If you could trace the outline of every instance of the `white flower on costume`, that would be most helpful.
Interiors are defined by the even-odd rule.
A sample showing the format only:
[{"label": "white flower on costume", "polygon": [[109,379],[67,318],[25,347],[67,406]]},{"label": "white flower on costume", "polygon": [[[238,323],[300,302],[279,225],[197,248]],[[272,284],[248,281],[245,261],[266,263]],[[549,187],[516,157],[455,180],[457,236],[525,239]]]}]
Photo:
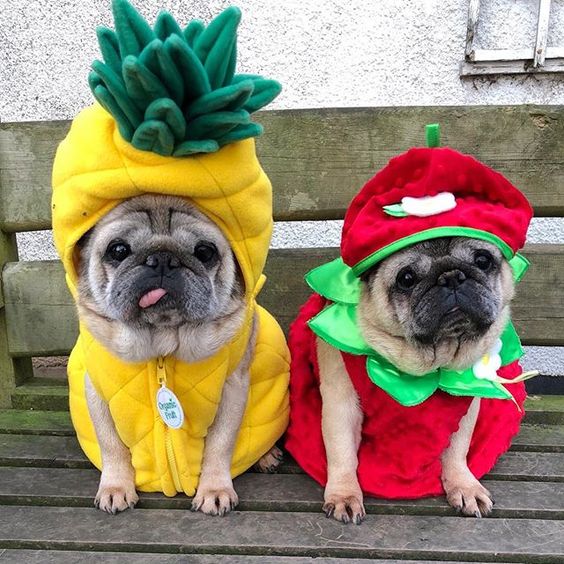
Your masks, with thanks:
[{"label": "white flower on costume", "polygon": [[473,367],[473,373],[476,378],[489,380],[493,381],[497,381],[497,371],[501,366],[501,361],[500,352],[502,348],[502,343],[501,339],[498,339],[489,353],[483,356]]},{"label": "white flower on costume", "polygon": [[456,200],[454,195],[449,192],[442,192],[434,196],[428,196],[417,198],[407,196],[402,198],[401,202],[401,206],[405,214],[420,217],[426,217],[436,215],[456,208]]}]

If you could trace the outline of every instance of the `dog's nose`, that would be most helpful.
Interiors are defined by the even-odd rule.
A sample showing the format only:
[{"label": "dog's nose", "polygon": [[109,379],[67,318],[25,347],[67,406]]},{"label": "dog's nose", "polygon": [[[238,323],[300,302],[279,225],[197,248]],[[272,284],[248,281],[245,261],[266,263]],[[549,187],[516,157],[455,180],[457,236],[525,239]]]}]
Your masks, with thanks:
[{"label": "dog's nose", "polygon": [[159,252],[149,255],[146,259],[145,264],[149,267],[156,269],[160,269],[163,273],[166,269],[171,270],[179,267],[180,263],[179,259],[171,253],[167,252]]},{"label": "dog's nose", "polygon": [[452,271],[445,272],[440,275],[437,280],[437,285],[447,287],[453,290],[459,287],[466,279],[466,275],[462,271],[458,270],[450,270]]}]

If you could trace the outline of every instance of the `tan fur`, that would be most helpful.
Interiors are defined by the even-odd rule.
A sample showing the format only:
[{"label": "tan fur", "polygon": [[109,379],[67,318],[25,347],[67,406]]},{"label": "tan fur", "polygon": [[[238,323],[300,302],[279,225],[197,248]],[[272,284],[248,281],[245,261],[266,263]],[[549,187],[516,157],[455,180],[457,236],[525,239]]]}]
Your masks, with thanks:
[{"label": "tan fur", "polygon": [[489,515],[494,507],[490,492],[480,484],[468,468],[466,460],[469,447],[480,409],[480,398],[474,398],[467,413],[461,420],[458,431],[451,438],[451,443],[442,456],[442,481],[449,504],[464,515],[480,517]]},{"label": "tan fur", "polygon": [[320,339],[316,340],[320,379],[320,390],[322,398],[322,431],[327,457],[327,483],[325,488],[323,509],[327,515],[345,523],[352,522],[359,525],[365,516],[363,497],[356,473],[358,462],[357,453],[361,437],[362,414],[357,395],[346,371],[340,352]]},{"label": "tan fur", "polygon": [[[388,288],[398,271],[417,260],[430,263],[431,259],[418,253],[416,249],[407,249],[383,261],[377,275],[369,283],[362,283],[360,303],[357,310],[359,327],[366,342],[401,370],[416,375],[423,375],[439,367],[466,369],[477,361],[491,348],[500,335],[510,315],[510,303],[514,295],[514,284],[512,272],[507,262],[503,261],[496,291],[502,298],[501,313],[481,339],[461,343],[456,339],[429,346],[414,344],[406,336],[402,323],[405,312],[393,307],[388,298]],[[328,467],[328,479],[324,494],[325,503],[323,508],[327,515],[343,522],[360,523],[364,517],[363,499],[356,472],[358,462],[357,453],[361,435],[362,415],[357,395],[347,373],[339,351],[317,338],[320,385],[322,400],[322,428]],[[443,470],[442,479],[448,502],[463,514],[481,517],[489,514],[493,506],[490,494],[472,474],[467,465],[466,457],[478,415],[480,400],[475,398],[442,457]],[[469,239],[453,250],[462,257],[477,248],[487,248],[495,255],[501,256],[493,245]]]},{"label": "tan fur", "polygon": [[239,300],[237,304],[233,304],[233,310],[220,319],[202,325],[185,325],[177,327],[161,327],[157,330],[149,327],[132,327],[118,321],[108,319],[97,313],[87,300],[80,296],[78,304],[79,317],[85,323],[92,334],[104,347],[123,360],[130,362],[141,362],[155,357],[173,355],[177,358],[186,362],[195,362],[211,356],[232,339],[243,323],[246,305]]},{"label": "tan fur", "polygon": [[[87,262],[82,264],[78,303],[79,317],[96,339],[105,347],[124,361],[139,362],[158,357],[172,355],[186,362],[196,362],[212,355],[231,340],[242,325],[245,313],[245,303],[236,274],[236,265],[227,241],[216,226],[183,200],[167,197],[141,196],[118,206],[103,219],[79,259]],[[183,223],[214,242],[224,259],[215,272],[214,298],[217,304],[214,314],[204,322],[165,325],[129,324],[106,314],[107,288],[112,282],[112,272],[101,259],[104,249],[119,231],[129,227],[137,232],[138,244],[154,235],[146,212],[131,216],[140,207],[157,211],[172,205],[189,213],[171,215],[170,222]],[[213,515],[223,515],[237,505],[238,499],[233,487],[230,472],[232,453],[246,404],[249,384],[249,368],[255,347],[258,319],[256,317],[243,359],[235,370],[226,380],[216,418],[209,430],[205,443],[202,471],[192,509]],[[101,400],[86,375],[87,402],[102,453],[102,474],[95,504],[101,509],[114,514],[137,504],[131,455],[118,436],[107,405]],[[170,230],[173,237],[175,225],[171,223]]]}]

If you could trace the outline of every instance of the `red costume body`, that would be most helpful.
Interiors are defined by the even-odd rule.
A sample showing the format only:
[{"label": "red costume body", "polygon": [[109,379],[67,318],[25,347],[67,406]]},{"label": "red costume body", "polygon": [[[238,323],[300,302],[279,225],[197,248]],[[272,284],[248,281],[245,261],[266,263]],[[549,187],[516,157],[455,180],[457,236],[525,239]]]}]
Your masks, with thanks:
[{"label": "red costume body", "polygon": [[[403,406],[369,380],[365,367],[366,357],[341,353],[349,376],[357,392],[364,416],[361,442],[358,453],[358,475],[361,488],[365,494],[388,498],[415,498],[444,494],[441,479],[441,455],[448,446],[452,435],[457,431],[461,419],[468,410],[473,397],[457,397],[438,391],[420,405],[409,407]],[[321,427],[321,400],[316,352],[316,336],[307,325],[307,321],[322,310],[327,301],[314,293],[302,308],[291,329],[289,343],[292,355],[290,392],[291,404],[291,420],[287,433],[286,448],[306,472],[324,486],[327,479],[327,465]],[[477,422],[468,454],[468,467],[478,479],[491,470],[500,455],[508,449],[512,438],[518,431],[523,414],[511,400],[482,398]],[[523,371],[516,361],[498,370],[498,376],[512,380]],[[506,386],[522,409],[526,395],[524,382]]]}]

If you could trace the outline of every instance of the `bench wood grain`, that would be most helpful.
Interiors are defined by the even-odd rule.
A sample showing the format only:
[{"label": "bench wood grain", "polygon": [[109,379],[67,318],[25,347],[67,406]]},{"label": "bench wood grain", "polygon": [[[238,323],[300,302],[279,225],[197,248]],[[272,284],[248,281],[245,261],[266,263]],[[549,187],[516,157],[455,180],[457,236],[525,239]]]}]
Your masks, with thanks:
[{"label": "bench wood grain", "polygon": [[[391,158],[413,146],[424,145],[424,124],[437,122],[442,125],[443,144],[473,155],[504,174],[527,194],[539,216],[564,216],[564,112],[560,106],[523,106],[426,107],[286,110],[261,112],[257,117],[267,132],[257,143],[259,157],[274,186],[274,215],[277,220],[341,219],[352,197],[370,177]],[[50,229],[50,193],[51,169],[56,147],[68,131],[69,121],[0,124],[0,172],[3,205],[0,209],[0,229],[7,232]]]}]

